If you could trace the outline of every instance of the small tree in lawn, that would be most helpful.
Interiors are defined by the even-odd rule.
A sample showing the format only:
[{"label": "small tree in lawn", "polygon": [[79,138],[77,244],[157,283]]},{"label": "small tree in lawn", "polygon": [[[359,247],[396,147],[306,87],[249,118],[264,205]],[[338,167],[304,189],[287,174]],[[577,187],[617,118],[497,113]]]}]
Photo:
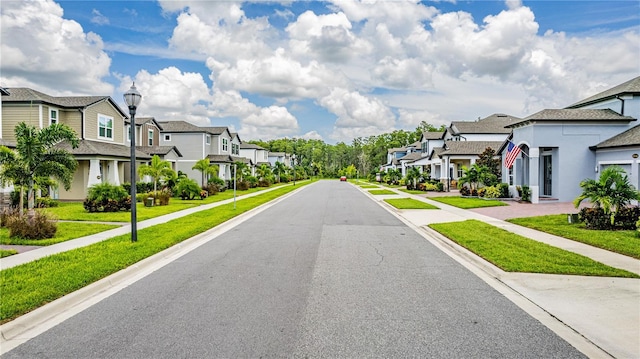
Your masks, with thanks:
[{"label": "small tree in lawn", "polygon": [[479,156],[479,158],[476,162],[477,165],[481,167],[487,167],[490,172],[497,177],[495,178],[500,180],[502,171],[501,172],[502,166],[501,158],[497,156],[495,151],[491,147],[487,147]]},{"label": "small tree in lawn", "polygon": [[281,180],[281,177],[282,175],[287,173],[287,168],[285,164],[281,162],[277,161],[276,160],[273,170],[273,174],[276,176],[278,184]]},{"label": "small tree in lawn", "polygon": [[175,173],[171,167],[171,164],[167,161],[160,159],[160,156],[154,155],[151,160],[151,164],[144,164],[140,166],[138,171],[141,176],[148,176],[152,178],[154,186],[154,196],[157,191],[157,186],[158,182],[166,178],[173,178]]},{"label": "small tree in lawn", "polygon": [[406,179],[407,181],[407,187],[410,189],[414,189],[417,187],[417,183],[420,178],[422,175],[418,167],[413,166],[409,168],[408,167]]},{"label": "small tree in lawn", "polygon": [[605,214],[610,215],[611,223],[614,224],[616,212],[620,209],[626,206],[633,200],[640,200],[640,195],[630,182],[624,170],[618,166],[610,166],[603,170],[598,180],[590,179],[583,180],[580,184],[583,193],[575,199],[573,203],[577,209],[583,200],[589,199],[595,208],[602,208]]},{"label": "small tree in lawn", "polygon": [[34,188],[38,177],[52,177],[61,182],[66,190],[70,189],[72,179],[78,165],[74,155],[63,149],[56,147],[56,144],[66,140],[70,143],[72,148],[78,148],[79,140],[75,132],[69,127],[63,124],[53,124],[40,130],[23,122],[15,126],[16,147],[15,152],[4,146],[0,146],[0,164],[3,168],[2,178],[8,180],[17,185],[26,185],[28,194],[28,219],[33,219],[35,215],[34,206],[35,208]]},{"label": "small tree in lawn", "polygon": [[198,160],[192,168],[193,170],[197,170],[201,172],[202,176],[201,186],[204,187],[206,186],[210,177],[217,175],[218,170],[218,166],[214,165],[210,163],[209,159],[205,158],[204,159]]}]

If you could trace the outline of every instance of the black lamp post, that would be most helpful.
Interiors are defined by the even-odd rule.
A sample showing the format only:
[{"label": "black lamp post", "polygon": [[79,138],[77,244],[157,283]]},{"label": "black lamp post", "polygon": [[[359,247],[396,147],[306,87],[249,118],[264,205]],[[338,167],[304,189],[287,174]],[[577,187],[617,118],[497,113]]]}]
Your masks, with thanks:
[{"label": "black lamp post", "polygon": [[134,82],[130,89],[123,96],[128,107],[131,118],[130,123],[130,143],[131,179],[131,187],[130,191],[131,195],[131,241],[136,243],[137,239],[136,197],[136,156],[135,133],[135,116],[137,107],[141,100],[142,97],[136,89]]}]

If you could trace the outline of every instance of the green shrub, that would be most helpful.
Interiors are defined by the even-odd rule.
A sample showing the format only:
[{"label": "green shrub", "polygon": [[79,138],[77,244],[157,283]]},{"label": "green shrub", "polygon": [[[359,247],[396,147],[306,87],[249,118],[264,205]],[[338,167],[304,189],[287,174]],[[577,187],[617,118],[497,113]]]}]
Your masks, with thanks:
[{"label": "green shrub", "polygon": [[425,183],[424,186],[425,190],[428,191],[442,191],[443,189],[443,184],[439,182],[435,184],[431,183]]},{"label": "green shrub", "polygon": [[203,188],[203,190],[206,190],[209,195],[216,195],[219,191],[219,189],[218,185],[213,183],[209,183],[206,187]]},{"label": "green shrub", "polygon": [[260,187],[267,187],[271,186],[272,182],[266,179],[261,179],[263,180],[259,180],[257,186]]},{"label": "green shrub", "polygon": [[131,199],[129,195],[122,186],[118,186],[107,183],[102,183],[89,187],[88,194],[83,204],[84,208],[89,212],[109,212],[128,211],[131,207]]},{"label": "green shrub", "polygon": [[[483,187],[483,188],[478,189],[476,192],[478,197],[483,197],[485,196],[486,188],[487,187]],[[473,196],[473,193],[472,194]]]},{"label": "green shrub", "polygon": [[256,188],[258,184],[258,180],[256,177],[252,176],[249,176],[245,177],[245,182],[246,180],[249,184],[249,187],[252,188]]},{"label": "green shrub", "polygon": [[509,191],[509,185],[506,183],[500,183],[496,185],[496,187],[500,192],[499,198],[509,198],[511,197]]},{"label": "green shrub", "polygon": [[9,236],[13,238],[31,239],[34,240],[50,238],[54,237],[57,231],[56,221],[51,216],[44,212],[36,211],[34,217],[30,220],[27,215],[20,216],[19,214],[16,214],[8,216],[6,226],[9,230]]},{"label": "green shrub", "polygon": [[636,224],[640,218],[640,207],[634,206],[636,207],[625,207],[618,210],[615,215],[613,224],[611,221],[611,216],[605,212],[603,208],[582,208],[579,213],[579,219],[584,223],[587,228],[597,230],[612,230],[623,229],[632,230],[637,228]]},{"label": "green shrub", "polygon": [[215,193],[220,192],[224,192],[227,188],[226,182],[222,179],[218,177],[214,177],[209,180],[207,188],[209,194],[214,194],[213,186],[217,187],[215,191]]},{"label": "green shrub", "polygon": [[199,196],[202,189],[200,187],[196,181],[189,178],[185,178],[180,181],[176,187],[177,194],[184,200],[192,200]]},{"label": "green shrub", "polygon": [[6,227],[7,222],[9,218],[9,217],[17,215],[19,215],[19,209],[15,207],[10,207],[12,208],[6,208],[1,211],[0,212],[0,227]]},{"label": "green shrub", "polygon": [[501,191],[497,188],[493,186],[488,186],[490,187],[485,187],[479,190],[479,192],[482,190],[484,190],[484,197],[487,198],[499,198],[501,195]]},{"label": "green shrub", "polygon": [[471,196],[471,191],[469,187],[465,186],[464,186],[459,189],[460,196]]},{"label": "green shrub", "polygon": [[522,195],[521,197],[522,201],[526,202],[530,202],[531,200],[531,192],[529,186],[523,185],[522,188]]}]

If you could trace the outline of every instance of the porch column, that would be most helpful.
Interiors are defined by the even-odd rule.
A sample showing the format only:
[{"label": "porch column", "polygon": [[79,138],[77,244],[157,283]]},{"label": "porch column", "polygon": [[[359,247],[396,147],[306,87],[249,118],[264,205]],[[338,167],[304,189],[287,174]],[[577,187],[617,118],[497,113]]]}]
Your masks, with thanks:
[{"label": "porch column", "polygon": [[450,158],[445,156],[442,160],[441,171],[442,171],[441,176],[444,180],[444,191],[449,193],[450,189],[450,180],[449,176],[450,172]]},{"label": "porch column", "polygon": [[120,179],[119,174],[118,161],[117,160],[116,160],[109,161],[109,165],[108,163],[109,168],[107,176],[108,176],[107,181],[109,183],[118,186],[120,185]]},{"label": "porch column", "polygon": [[100,167],[100,160],[95,159],[91,159],[89,165],[89,175],[88,180],[87,187],[90,187],[97,184],[101,184],[102,183]]},{"label": "porch column", "polygon": [[539,152],[539,148],[530,148],[529,153],[529,185],[531,193],[531,203],[535,204],[539,203],[539,182],[540,180],[539,175],[540,165]]}]

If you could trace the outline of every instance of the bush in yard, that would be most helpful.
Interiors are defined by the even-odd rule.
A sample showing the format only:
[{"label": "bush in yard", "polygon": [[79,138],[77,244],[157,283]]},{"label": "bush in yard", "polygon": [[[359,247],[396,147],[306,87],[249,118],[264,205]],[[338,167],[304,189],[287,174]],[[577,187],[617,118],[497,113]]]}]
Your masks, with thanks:
[{"label": "bush in yard", "polygon": [[85,210],[92,213],[97,212],[108,212],[129,211],[131,208],[131,199],[129,195],[122,186],[118,186],[107,183],[103,183],[89,187],[88,194],[83,204]]},{"label": "bush in yard", "polygon": [[238,190],[245,191],[249,189],[250,187],[250,183],[247,181],[238,181],[236,184],[237,191]]},{"label": "bush in yard", "polygon": [[192,200],[200,196],[201,189],[199,184],[194,180],[189,178],[185,178],[180,181],[176,187],[177,194],[184,200]]},{"label": "bush in yard", "polygon": [[496,187],[500,192],[499,198],[510,198],[509,187],[510,186],[506,183],[500,183],[496,185]]},{"label": "bush in yard", "polygon": [[210,183],[205,187],[203,187],[203,190],[208,191],[206,192],[210,195],[215,195],[219,192],[219,188],[217,184],[211,183]]},{"label": "bush in yard", "polygon": [[50,238],[54,237],[57,231],[56,221],[49,215],[40,211],[36,211],[34,216],[31,220],[26,216],[22,216],[18,213],[13,215],[8,216],[6,226],[9,230],[9,235],[11,238],[34,239],[36,240]]},{"label": "bush in yard", "polygon": [[162,205],[160,206],[168,205],[171,197],[172,196],[172,192],[171,191],[167,189],[162,189],[164,190],[159,190],[155,192],[152,192],[148,193],[149,197],[153,197],[154,199],[154,205]]},{"label": "bush in yard", "polygon": [[620,208],[616,213],[612,224],[610,214],[606,213],[603,208],[582,208],[579,213],[579,219],[584,223],[587,228],[597,230],[616,230],[623,229],[632,230],[637,228],[637,223],[640,218],[640,207],[634,206],[636,207],[628,207]]},{"label": "bush in yard", "polygon": [[501,195],[501,191],[497,188],[493,186],[488,186],[490,187],[485,187],[480,190],[484,190],[484,197],[487,198],[499,198]]},{"label": "bush in yard", "polygon": [[484,187],[479,189],[475,192],[477,192],[477,196],[479,197],[483,197],[485,196],[486,188],[487,187]]},{"label": "bush in yard", "polygon": [[10,207],[12,208],[5,208],[0,211],[0,227],[6,227],[7,222],[9,218],[9,217],[17,215],[19,215],[19,209],[15,207]]},{"label": "bush in yard", "polygon": [[469,196],[471,195],[471,191],[468,186],[464,186],[459,189],[460,196]]},{"label": "bush in yard", "polygon": [[250,186],[250,188],[256,188],[258,184],[258,180],[256,177],[252,176],[246,176],[246,181],[248,181]]},{"label": "bush in yard", "polygon": [[207,188],[210,194],[212,194],[211,188],[216,185],[217,189],[216,193],[219,192],[224,192],[227,188],[226,182],[222,179],[218,177],[214,177],[209,180]]}]

